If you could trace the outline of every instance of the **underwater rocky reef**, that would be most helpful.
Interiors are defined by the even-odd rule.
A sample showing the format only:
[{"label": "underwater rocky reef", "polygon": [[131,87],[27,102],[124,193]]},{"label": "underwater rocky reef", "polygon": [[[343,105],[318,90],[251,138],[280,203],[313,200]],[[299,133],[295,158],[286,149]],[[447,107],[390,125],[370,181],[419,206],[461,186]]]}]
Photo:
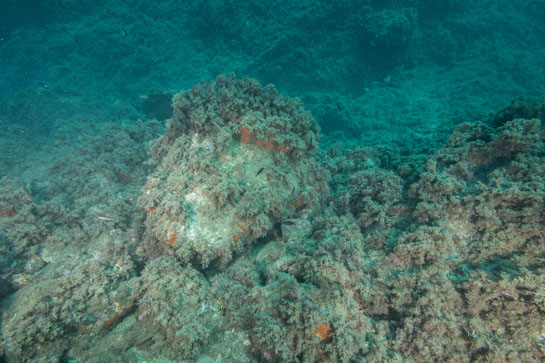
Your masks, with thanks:
[{"label": "underwater rocky reef", "polygon": [[541,102],[523,99],[483,120],[458,124],[441,147],[427,155],[405,153],[394,147],[370,147],[331,143],[320,148],[320,128],[299,100],[283,96],[272,86],[262,86],[254,79],[223,75],[172,96],[172,116],[164,126],[156,120],[116,126],[105,124],[80,129],[81,147],[75,151],[63,143],[63,129],[56,131],[58,164],[45,166],[46,174],[66,176],[30,186],[7,175],[0,184],[0,225],[2,316],[2,351],[8,361],[75,361],[98,362],[182,361],[213,362],[394,362],[543,361],[545,357],[545,163],[544,134]]}]

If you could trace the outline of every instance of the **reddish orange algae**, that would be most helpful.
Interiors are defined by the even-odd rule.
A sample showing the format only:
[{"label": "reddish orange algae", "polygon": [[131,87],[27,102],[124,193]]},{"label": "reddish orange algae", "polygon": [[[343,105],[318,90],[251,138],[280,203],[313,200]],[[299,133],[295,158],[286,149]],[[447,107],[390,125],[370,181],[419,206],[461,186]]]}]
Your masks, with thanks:
[{"label": "reddish orange algae", "polygon": [[175,242],[177,238],[177,232],[175,231],[171,231],[168,238],[168,243],[170,247],[173,247]]},{"label": "reddish orange algae", "polygon": [[315,330],[313,333],[313,336],[318,336],[323,340],[327,340],[329,336],[329,334],[332,330],[332,328],[326,325],[322,324],[320,324]]}]

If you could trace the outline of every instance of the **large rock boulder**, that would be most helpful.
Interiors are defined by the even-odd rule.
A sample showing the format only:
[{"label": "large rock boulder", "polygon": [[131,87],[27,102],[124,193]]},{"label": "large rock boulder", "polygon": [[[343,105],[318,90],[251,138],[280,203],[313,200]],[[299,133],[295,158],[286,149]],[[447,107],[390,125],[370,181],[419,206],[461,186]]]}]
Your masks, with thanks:
[{"label": "large rock boulder", "polygon": [[152,145],[152,155],[158,167],[148,179],[139,202],[146,209],[146,231],[141,252],[146,256],[152,257],[163,254],[175,255],[183,261],[205,269],[212,263],[218,267],[225,266],[237,252],[241,252],[254,242],[282,234],[282,224],[305,225],[301,220],[308,221],[328,194],[328,173],[315,161],[318,139],[318,126],[307,111],[303,109],[299,101],[283,97],[271,86],[262,87],[254,79],[238,79],[232,76],[221,76],[209,83],[202,82],[189,91],[182,91],[173,97],[173,118],[168,121],[166,134]]}]

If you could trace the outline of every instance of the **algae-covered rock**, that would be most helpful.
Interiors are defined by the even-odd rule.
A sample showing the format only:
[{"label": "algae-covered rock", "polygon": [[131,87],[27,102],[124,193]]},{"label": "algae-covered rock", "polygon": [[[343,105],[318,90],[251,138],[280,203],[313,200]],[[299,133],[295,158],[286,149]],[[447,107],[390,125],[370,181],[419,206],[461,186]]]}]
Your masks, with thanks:
[{"label": "algae-covered rock", "polygon": [[147,182],[139,202],[146,210],[146,222],[145,243],[141,252],[146,256],[151,257],[166,253],[173,254],[185,262],[206,267],[216,260],[222,267],[231,260],[233,254],[276,230],[280,233],[279,223],[289,218],[309,218],[327,195],[327,174],[314,159],[318,140],[318,126],[298,101],[283,97],[271,86],[261,87],[256,81],[246,78],[237,80],[233,75],[218,77],[215,81],[197,84],[193,89],[176,94],[173,99],[174,116],[168,121],[166,134],[154,143],[151,152],[158,167]]}]

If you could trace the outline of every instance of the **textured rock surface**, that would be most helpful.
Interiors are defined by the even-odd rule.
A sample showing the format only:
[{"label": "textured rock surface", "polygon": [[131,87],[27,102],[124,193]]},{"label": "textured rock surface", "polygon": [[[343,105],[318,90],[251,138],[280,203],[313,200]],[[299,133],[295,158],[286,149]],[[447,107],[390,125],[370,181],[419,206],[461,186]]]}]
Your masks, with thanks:
[{"label": "textured rock surface", "polygon": [[166,253],[173,254],[187,262],[206,267],[214,260],[225,266],[231,259],[234,253],[275,231],[280,232],[280,222],[290,218],[308,218],[327,195],[327,173],[317,163],[313,155],[317,149],[318,127],[308,112],[304,111],[299,102],[283,97],[272,86],[262,87],[254,80],[221,76],[214,82],[197,84],[192,90],[179,93],[173,99],[174,117],[168,122],[166,134],[153,145],[152,152],[158,167],[147,182],[140,203],[147,211],[144,253],[148,257]]}]

